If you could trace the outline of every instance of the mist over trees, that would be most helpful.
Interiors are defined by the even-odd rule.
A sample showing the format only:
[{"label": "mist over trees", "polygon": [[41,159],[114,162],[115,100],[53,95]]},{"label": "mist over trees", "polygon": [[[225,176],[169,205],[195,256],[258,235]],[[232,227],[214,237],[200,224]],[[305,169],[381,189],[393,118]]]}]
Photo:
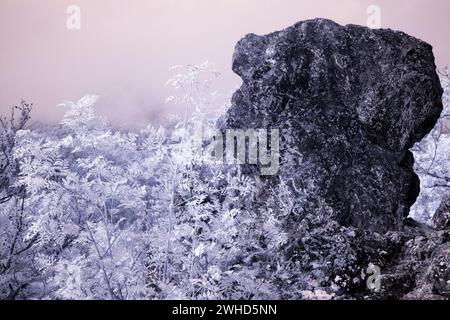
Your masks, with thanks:
[{"label": "mist over trees", "polygon": [[277,230],[277,219],[273,208],[288,205],[278,193],[261,213],[249,209],[256,195],[255,180],[239,173],[239,168],[209,167],[196,165],[171,138],[175,132],[177,137],[188,138],[194,121],[202,121],[205,128],[215,123],[205,110],[216,94],[207,92],[209,81],[218,75],[206,64],[190,67],[169,81],[178,94],[169,100],[185,105],[186,111],[181,120],[168,129],[149,126],[137,132],[124,132],[112,130],[106,119],[96,114],[94,108],[97,97],[89,94],[76,102],[63,102],[66,112],[57,130],[27,130],[25,124],[30,119],[31,106],[25,103],[14,109],[16,115],[2,119],[1,197],[0,216],[0,299],[140,299],[191,298],[204,299],[277,297],[273,275],[280,273],[281,263],[275,253],[284,243],[283,234]]},{"label": "mist over trees", "polygon": [[[201,165],[183,151],[173,137],[189,140],[195,122],[201,122],[204,128],[214,128],[216,120],[226,106],[212,117],[210,112],[218,94],[209,92],[211,82],[218,74],[206,63],[198,66],[176,67],[179,72],[169,83],[177,93],[167,101],[185,106],[185,113],[168,128],[149,126],[140,130],[113,130],[106,119],[95,113],[96,95],[88,95],[75,102],[65,102],[60,105],[67,110],[56,130],[29,130],[26,125],[31,115],[31,105],[23,102],[0,121],[0,299],[271,299],[307,297],[314,298],[318,292],[307,289],[318,286],[299,272],[295,262],[289,260],[284,253],[290,247],[281,221],[293,208],[292,194],[283,180],[262,204],[258,200],[260,190],[257,177],[244,175],[239,167]],[[428,223],[450,187],[449,154],[450,140],[448,118],[449,73],[447,69],[441,78],[445,92],[445,110],[436,128],[414,150],[423,190],[413,210],[413,216]],[[301,293],[290,286],[293,281],[304,289]]]}]

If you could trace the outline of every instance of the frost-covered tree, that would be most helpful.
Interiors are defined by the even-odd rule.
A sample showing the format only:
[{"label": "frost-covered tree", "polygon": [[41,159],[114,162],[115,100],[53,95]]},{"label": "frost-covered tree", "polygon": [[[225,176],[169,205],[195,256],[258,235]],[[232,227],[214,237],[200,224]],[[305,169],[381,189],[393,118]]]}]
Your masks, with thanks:
[{"label": "frost-covered tree", "polygon": [[15,106],[12,108],[9,116],[4,116],[0,118],[0,204],[6,202],[19,192],[15,187],[14,182],[18,175],[18,165],[13,153],[16,142],[16,136],[18,131],[22,130],[30,118],[30,114],[32,105],[22,101],[20,106]]},{"label": "frost-covered tree", "polygon": [[26,189],[18,183],[20,176],[20,172],[18,160],[14,153],[19,136],[30,118],[30,114],[32,105],[22,101],[20,106],[14,106],[9,116],[0,118],[0,235],[0,298],[10,299],[14,299],[25,291],[31,282],[29,279],[38,275],[35,268],[30,267],[30,258],[33,254],[31,249],[36,242],[37,238],[31,238],[27,237],[28,219],[25,209],[27,205],[26,193]]},{"label": "frost-covered tree", "polygon": [[[288,181],[280,181],[269,190],[260,190],[259,177],[245,175],[239,166],[229,166],[219,162],[211,163],[192,141],[196,128],[200,127],[206,132],[214,132],[217,119],[224,107],[218,100],[219,95],[211,90],[211,84],[218,75],[209,62],[200,65],[180,66],[173,69],[179,72],[167,83],[175,89],[175,95],[167,100],[182,106],[184,115],[168,128],[147,127],[141,130],[114,130],[107,120],[95,112],[96,95],[88,95],[75,102],[65,102],[60,105],[67,111],[57,127],[35,130],[24,128],[29,116],[29,105],[19,106],[20,118],[3,119],[1,172],[0,241],[0,298],[23,299],[187,299],[250,299],[289,298],[283,284],[292,280],[292,262],[285,260],[283,252],[288,249],[288,238],[282,221],[294,209]],[[214,140],[206,138],[200,146],[214,146]],[[261,205],[260,197],[266,201]]]},{"label": "frost-covered tree", "polygon": [[167,233],[162,236],[160,227],[152,233],[154,239],[150,242],[149,257],[152,272],[151,276],[156,297],[163,298],[218,299],[268,298],[276,296],[275,286],[268,281],[266,275],[277,269],[277,264],[268,258],[269,252],[275,252],[286,238],[282,232],[277,232],[278,223],[275,217],[278,212],[267,211],[269,207],[256,211],[253,205],[256,201],[255,179],[241,174],[239,168],[231,168],[220,164],[206,165],[199,160],[198,150],[192,149],[194,145],[192,139],[196,127],[200,126],[204,130],[214,130],[216,118],[210,116],[205,110],[211,110],[217,95],[208,93],[210,82],[218,74],[210,69],[210,65],[206,63],[199,66],[176,67],[185,70],[184,74],[178,74],[168,82],[175,88],[176,95],[169,100],[185,106],[185,118],[174,127],[173,140],[180,142],[170,147],[169,161],[162,166],[167,180],[163,182],[167,212],[159,219]]},{"label": "frost-covered tree", "polygon": [[[14,153],[19,162],[20,174],[17,186],[26,190],[25,200],[21,207],[27,227],[23,232],[24,238],[34,242],[31,248],[37,255],[30,255],[29,265],[40,272],[41,278],[33,280],[37,297],[89,299],[120,299],[145,297],[146,283],[146,266],[144,262],[149,226],[152,220],[149,203],[152,180],[158,176],[156,168],[163,157],[161,153],[162,131],[148,128],[138,134],[113,132],[104,119],[95,115],[93,106],[97,98],[93,96],[86,96],[76,103],[64,103],[67,111],[56,136],[44,137],[31,131],[21,131]],[[27,296],[34,296],[32,291]]]}]

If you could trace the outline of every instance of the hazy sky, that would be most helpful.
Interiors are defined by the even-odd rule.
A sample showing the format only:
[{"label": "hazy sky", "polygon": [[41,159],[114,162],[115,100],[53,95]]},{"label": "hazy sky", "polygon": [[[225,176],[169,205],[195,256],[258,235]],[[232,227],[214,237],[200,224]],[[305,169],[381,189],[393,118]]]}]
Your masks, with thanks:
[{"label": "hazy sky", "polygon": [[[117,124],[128,125],[154,120],[161,115],[161,110],[176,112],[174,108],[163,104],[165,97],[171,94],[170,88],[164,85],[172,73],[167,69],[176,64],[197,64],[207,60],[214,62],[216,68],[223,74],[218,85],[220,90],[227,92],[240,83],[238,77],[231,72],[231,59],[235,43],[247,33],[263,34],[284,28],[298,21],[318,17],[330,18],[342,24],[352,23],[365,25],[368,17],[366,10],[369,5],[376,4],[381,8],[382,27],[401,30],[433,44],[439,67],[450,63],[450,43],[448,34],[450,30],[450,0],[334,0],[103,0],[0,0],[0,112],[4,113],[11,105],[23,98],[35,103],[33,118],[42,121],[59,121],[63,113],[63,109],[55,106],[63,100],[75,100],[87,93],[95,93],[101,96],[96,109]],[[66,26],[68,15],[65,10],[72,4],[81,7],[81,30],[69,30]]]}]

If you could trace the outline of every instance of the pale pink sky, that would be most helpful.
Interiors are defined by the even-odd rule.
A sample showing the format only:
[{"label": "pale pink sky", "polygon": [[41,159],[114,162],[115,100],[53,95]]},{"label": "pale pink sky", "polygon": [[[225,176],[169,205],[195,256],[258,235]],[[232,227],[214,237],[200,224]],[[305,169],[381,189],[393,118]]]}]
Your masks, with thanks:
[{"label": "pale pink sky", "polygon": [[[117,124],[126,125],[139,124],[154,120],[161,115],[161,110],[176,112],[172,107],[164,105],[164,98],[172,93],[164,84],[171,75],[170,66],[177,64],[196,64],[208,60],[214,62],[216,68],[223,73],[218,87],[226,93],[240,83],[231,70],[231,59],[235,43],[247,33],[265,34],[289,26],[298,21],[318,17],[330,18],[342,24],[352,23],[365,25],[367,19],[366,8],[372,4],[380,5],[382,12],[382,26],[406,32],[433,44],[439,67],[449,64],[450,44],[448,33],[450,29],[450,1],[446,0],[277,0],[47,0],[0,0],[0,113],[4,113],[13,104],[23,98],[35,103],[34,120],[55,122],[60,120],[64,110],[55,106],[63,100],[76,100],[87,92],[100,95],[97,110]],[[71,31],[66,28],[66,9],[71,3],[81,7],[81,31]]]}]

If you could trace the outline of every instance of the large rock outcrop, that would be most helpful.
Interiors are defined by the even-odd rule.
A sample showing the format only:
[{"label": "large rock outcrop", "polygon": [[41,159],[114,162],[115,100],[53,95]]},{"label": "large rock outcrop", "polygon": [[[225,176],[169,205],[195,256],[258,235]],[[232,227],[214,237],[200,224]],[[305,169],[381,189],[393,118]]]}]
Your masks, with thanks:
[{"label": "large rock outcrop", "polygon": [[[219,128],[280,128],[281,167],[277,175],[261,179],[263,185],[276,185],[281,179],[289,185],[296,202],[284,225],[291,238],[286,253],[301,270],[315,275],[320,286],[338,287],[349,296],[365,295],[365,278],[361,275],[370,263],[378,264],[388,272],[385,283],[391,287],[382,297],[402,296],[411,291],[415,284],[416,276],[426,267],[406,262],[400,272],[397,267],[401,263],[395,260],[408,254],[412,239],[424,232],[422,227],[407,220],[408,213],[419,192],[419,181],[413,170],[413,157],[409,149],[432,129],[442,110],[442,89],[437,75],[431,45],[403,33],[390,30],[374,30],[354,25],[341,26],[329,20],[317,19],[298,23],[284,30],[261,36],[250,34],[238,42],[233,59],[233,69],[243,80],[242,86],[233,96],[231,108],[219,123]],[[247,167],[256,173],[255,167]],[[401,276],[407,274],[407,281]]]}]

